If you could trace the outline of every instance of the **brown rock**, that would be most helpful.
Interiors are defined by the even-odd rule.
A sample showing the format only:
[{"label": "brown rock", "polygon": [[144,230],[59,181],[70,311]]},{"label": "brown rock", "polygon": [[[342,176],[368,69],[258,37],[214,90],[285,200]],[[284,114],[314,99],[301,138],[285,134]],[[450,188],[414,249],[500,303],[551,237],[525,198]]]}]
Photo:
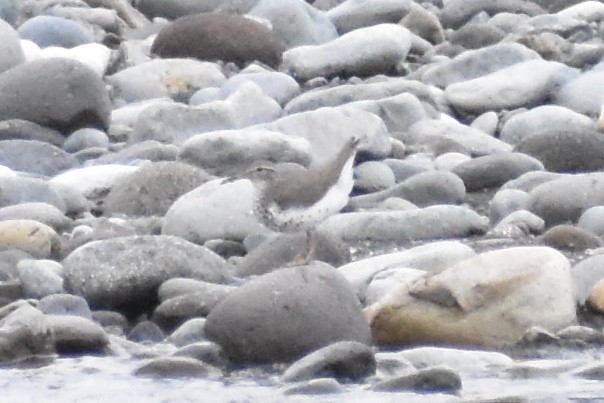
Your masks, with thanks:
[{"label": "brown rock", "polygon": [[577,252],[583,251],[587,249],[593,249],[604,246],[604,241],[598,236],[584,229],[571,225],[558,225],[551,228],[538,238],[544,244],[558,249],[562,249]]},{"label": "brown rock", "polygon": [[159,32],[152,46],[151,52],[162,57],[192,57],[202,60],[221,60],[243,65],[256,60],[276,68],[281,62],[281,57],[286,47],[270,30],[260,23],[240,16],[202,13],[179,18]]},{"label": "brown rock", "polygon": [[604,278],[596,283],[593,287],[589,296],[587,300],[587,303],[591,308],[599,313],[604,313]]}]

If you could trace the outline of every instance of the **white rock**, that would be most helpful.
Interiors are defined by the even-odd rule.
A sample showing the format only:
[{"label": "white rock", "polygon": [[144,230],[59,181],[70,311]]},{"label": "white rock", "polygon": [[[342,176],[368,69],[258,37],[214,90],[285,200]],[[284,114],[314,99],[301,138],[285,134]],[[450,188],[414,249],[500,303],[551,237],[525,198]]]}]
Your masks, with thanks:
[{"label": "white rock", "polygon": [[107,47],[98,43],[88,43],[68,49],[54,46],[41,49],[39,56],[41,58],[45,58],[60,57],[72,59],[80,62],[92,68],[95,72],[103,77],[109,65],[112,51]]},{"label": "white rock", "polygon": [[109,189],[118,181],[136,171],[139,167],[132,166],[108,164],[108,165],[91,166],[70,170],[53,177],[49,182],[51,185],[58,184],[69,186],[76,189],[89,198],[93,198],[103,193]]},{"label": "white rock", "polygon": [[324,44],[315,46],[302,46],[288,50],[283,55],[283,62],[281,68],[300,80],[304,81],[317,77],[329,77],[338,75],[351,76],[360,76],[373,75],[392,72],[405,58],[412,46],[412,34],[405,28],[395,24],[382,24],[356,30]]},{"label": "white rock", "polygon": [[122,125],[130,127],[133,127],[138,119],[140,114],[147,108],[156,105],[174,104],[174,101],[170,98],[165,97],[163,98],[155,98],[131,103],[119,108],[113,109],[111,115],[111,121],[113,125]]},{"label": "white rock", "polygon": [[564,75],[570,74],[571,69],[562,63],[540,60],[531,60],[519,63],[487,75],[470,80],[449,85],[445,91],[445,95],[454,107],[464,111],[478,114],[493,110],[512,109],[541,102],[545,100],[561,82]]},{"label": "white rock", "polygon": [[406,0],[347,0],[329,10],[326,14],[333,22],[340,33],[345,33],[357,29],[382,23],[397,23],[410,11],[412,1]]},{"label": "white rock", "polygon": [[599,1],[585,1],[575,4],[560,11],[555,15],[580,19],[591,22],[603,20],[604,18],[604,4]]}]

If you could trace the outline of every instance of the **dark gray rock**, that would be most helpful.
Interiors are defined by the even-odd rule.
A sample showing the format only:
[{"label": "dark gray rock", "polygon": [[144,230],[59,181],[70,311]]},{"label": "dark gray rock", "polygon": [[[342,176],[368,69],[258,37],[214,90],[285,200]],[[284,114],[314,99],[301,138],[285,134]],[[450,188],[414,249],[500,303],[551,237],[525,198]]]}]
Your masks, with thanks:
[{"label": "dark gray rock", "polygon": [[309,352],[337,341],[348,340],[369,344],[371,339],[367,322],[361,311],[361,306],[349,283],[332,267],[322,264],[309,266],[295,267],[283,269],[261,276],[243,285],[215,308],[208,316],[205,329],[207,337],[221,345],[228,357],[235,362],[278,362],[291,361]]},{"label": "dark gray rock", "polygon": [[529,210],[544,219],[547,227],[568,222],[576,222],[584,211],[591,207],[604,204],[604,173],[595,173],[571,175],[548,181],[533,188],[529,193]]},{"label": "dark gray rock", "polygon": [[64,315],[46,315],[47,322],[54,335],[55,347],[58,352],[70,354],[81,353],[102,352],[109,342],[108,336],[103,328],[91,320],[80,316]]},{"label": "dark gray rock", "polygon": [[36,140],[48,143],[59,147],[63,146],[65,139],[64,135],[59,131],[46,127],[37,124],[26,120],[16,119],[8,119],[0,122],[0,139],[5,140],[19,139],[24,140]]},{"label": "dark gray rock", "polygon": [[117,214],[121,213],[130,216],[163,216],[177,198],[206,182],[210,177],[205,171],[187,164],[176,162],[157,162],[145,165],[113,186],[104,201],[103,210],[106,215]]},{"label": "dark gray rock", "polygon": [[438,204],[454,204],[458,203],[464,199],[466,194],[466,189],[463,182],[458,176],[453,173],[445,171],[428,171],[413,175],[408,179],[388,189],[370,194],[366,195],[352,197],[348,206],[355,209],[357,208],[368,207],[391,197],[399,197],[419,206],[423,207]]},{"label": "dark gray rock", "polygon": [[467,191],[471,192],[487,188],[494,188],[499,187],[508,181],[516,178],[527,172],[534,171],[539,171],[544,169],[543,164],[538,160],[525,154],[519,153],[499,153],[480,157],[456,165],[451,171],[460,177],[463,181]]},{"label": "dark gray rock", "polygon": [[243,65],[257,60],[275,68],[280,64],[282,54],[285,47],[275,34],[263,25],[255,21],[234,15],[202,14],[181,17],[161,30],[153,43],[151,52],[165,58],[174,57],[190,57],[202,60],[221,60],[227,62],[233,62],[239,65]]},{"label": "dark gray rock", "polygon": [[454,371],[446,368],[438,367],[433,367],[420,370],[410,375],[405,375],[397,377],[375,384],[372,389],[375,391],[385,391],[390,392],[411,391],[427,393],[455,393],[462,388],[461,377]]},{"label": "dark gray rock", "polygon": [[[62,131],[71,132],[81,127],[92,126],[107,128],[109,124],[111,107],[109,98],[105,85],[100,76],[89,67],[79,62],[64,58],[49,58],[36,60],[22,64],[0,75],[0,121],[13,118],[27,120]],[[57,94],[63,94],[60,98]]]},{"label": "dark gray rock", "polygon": [[[304,254],[307,248],[307,234],[303,232],[300,233],[280,234],[265,241],[251,251],[233,267],[232,271],[235,276],[240,277],[245,277],[264,274],[292,263],[298,257]],[[312,259],[319,260],[334,266],[338,267],[350,261],[350,252],[347,246],[340,241],[319,231],[312,236],[316,236],[316,248]]]},{"label": "dark gray rock", "polygon": [[506,36],[506,32],[492,24],[486,23],[468,23],[451,34],[448,38],[452,44],[460,45],[467,49],[478,49],[499,43]]},{"label": "dark gray rock", "polygon": [[17,362],[22,361],[37,355],[48,355],[54,353],[54,338],[46,316],[23,300],[21,300],[0,308],[0,362],[5,363]]},{"label": "dark gray rock", "polygon": [[225,277],[223,260],[208,249],[188,242],[176,237],[175,236],[136,236],[110,239],[89,243],[75,250],[64,259],[66,287],[74,294],[83,296],[94,308],[120,308],[127,312],[139,312],[149,307],[153,303],[157,289],[163,281],[177,277],[189,277],[212,281],[222,281]]},{"label": "dark gray rock", "polygon": [[561,172],[585,172],[601,170],[604,166],[604,137],[596,129],[584,129],[536,134],[524,139],[516,146],[515,151],[530,155],[540,160],[548,171]]},{"label": "dark gray rock", "polygon": [[69,48],[88,43],[94,42],[94,37],[83,25],[70,19],[47,15],[39,15],[25,21],[17,30],[21,38],[30,40],[42,48],[54,46]]},{"label": "dark gray rock", "polygon": [[53,145],[35,140],[5,140],[0,142],[0,164],[17,171],[21,171],[43,176],[53,176],[61,172],[77,166],[78,162],[74,156]]},{"label": "dark gray rock", "polygon": [[357,381],[375,373],[376,367],[376,361],[372,349],[365,344],[353,341],[340,341],[317,350],[295,362],[285,370],[282,376],[282,380],[288,382],[294,382],[323,377],[332,377],[338,379],[350,380]]},{"label": "dark gray rock", "polygon": [[204,341],[205,342],[200,342],[189,344],[181,348],[174,353],[174,356],[190,357],[204,362],[219,368],[226,368],[228,364],[228,361],[223,351],[220,346],[212,342]]},{"label": "dark gray rock", "polygon": [[520,0],[454,0],[446,2],[445,6],[440,13],[440,20],[444,27],[456,29],[460,27],[473,17],[476,13],[485,12],[492,15],[506,12],[523,14],[534,16],[545,12],[542,8],[530,1]]},{"label": "dark gray rock", "polygon": [[134,371],[134,375],[152,378],[170,378],[218,378],[221,374],[220,370],[202,361],[193,358],[185,357],[160,357],[151,360]]}]

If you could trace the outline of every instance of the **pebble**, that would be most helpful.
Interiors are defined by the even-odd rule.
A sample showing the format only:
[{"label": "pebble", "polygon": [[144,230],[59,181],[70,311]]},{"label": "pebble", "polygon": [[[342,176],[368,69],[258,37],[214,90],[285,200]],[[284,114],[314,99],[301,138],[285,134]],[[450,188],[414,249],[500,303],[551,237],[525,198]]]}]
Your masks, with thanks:
[{"label": "pebble", "polygon": [[0,343],[0,361],[7,364],[14,363],[39,355],[43,356],[51,354],[55,352],[55,346],[53,334],[49,323],[47,317],[22,299],[4,307],[0,311],[0,328],[3,334],[3,337]]},{"label": "pebble", "polygon": [[32,41],[41,47],[58,46],[66,48],[70,48],[87,43],[94,42],[94,38],[90,32],[82,25],[72,20],[60,17],[40,15],[32,18],[20,25],[17,31],[19,35],[22,39],[27,39]]},{"label": "pebble", "polygon": [[174,352],[174,356],[179,356],[190,357],[204,362],[216,367],[225,369],[228,365],[228,361],[225,356],[223,351],[217,344],[207,341],[188,344]]},{"label": "pebble", "polygon": [[420,370],[413,374],[397,377],[375,384],[371,389],[375,391],[389,392],[414,391],[418,392],[447,393],[454,393],[458,391],[462,388],[462,384],[461,377],[455,372],[447,368],[437,367],[433,367]]},{"label": "pebble", "polygon": [[199,360],[187,357],[160,357],[151,360],[136,369],[134,373],[138,376],[159,379],[169,379],[206,377],[217,377],[221,375],[221,371]]},{"label": "pebble", "polygon": [[8,220],[0,221],[0,248],[16,248],[42,259],[49,258],[58,252],[60,248],[60,241],[56,232],[50,227],[37,221],[22,219]]},{"label": "pebble", "polygon": [[22,260],[17,264],[17,268],[24,298],[41,299],[49,295],[64,293],[62,273],[62,266],[58,263],[51,260]]},{"label": "pebble", "polygon": [[75,354],[84,352],[89,353],[102,352],[109,342],[108,336],[103,328],[91,320],[80,316],[62,315],[46,315],[46,320],[50,329],[53,332],[56,350],[61,353]]},{"label": "pebble", "polygon": [[0,163],[5,166],[13,170],[41,176],[53,176],[77,166],[78,162],[74,156],[53,145],[43,142],[35,140],[4,140],[0,142]]}]

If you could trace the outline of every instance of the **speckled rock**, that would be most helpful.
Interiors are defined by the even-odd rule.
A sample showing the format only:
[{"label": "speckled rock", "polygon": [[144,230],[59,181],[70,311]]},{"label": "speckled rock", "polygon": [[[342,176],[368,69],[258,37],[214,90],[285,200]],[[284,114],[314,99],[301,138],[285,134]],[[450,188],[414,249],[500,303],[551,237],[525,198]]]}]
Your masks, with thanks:
[{"label": "speckled rock", "polygon": [[54,353],[54,340],[53,335],[45,315],[25,301],[18,301],[4,307],[0,310],[0,329],[2,330],[3,336],[0,342],[0,361],[6,363],[23,361],[38,355],[48,355]]},{"label": "speckled rock", "polygon": [[18,271],[24,298],[28,298],[41,299],[49,295],[64,293],[62,273],[63,268],[59,263],[49,260],[35,260],[23,259],[17,265]]},{"label": "speckled rock", "polygon": [[[203,170],[178,162],[158,162],[144,165],[138,170],[123,178],[112,187],[104,201],[103,210],[106,215],[123,213],[129,216],[163,216],[177,198],[201,185],[210,179],[209,175]],[[139,196],[133,199],[133,193]]]},{"label": "speckled rock", "polygon": [[221,345],[230,359],[235,362],[282,362],[291,361],[314,350],[334,342],[344,340],[355,341],[368,344],[370,340],[368,325],[360,311],[360,304],[347,281],[334,269],[326,264],[315,265],[282,269],[259,277],[247,283],[214,308],[208,317],[205,330],[207,337]]},{"label": "speckled rock", "polygon": [[235,15],[197,14],[180,18],[161,30],[154,41],[151,51],[162,57],[190,57],[202,60],[221,60],[241,65],[257,60],[274,67],[280,64],[284,46],[274,33],[258,22]]},{"label": "speckled rock", "polygon": [[[101,77],[88,67],[78,62],[61,58],[52,58],[33,61],[22,64],[0,75],[0,120],[15,118],[27,120],[62,131],[70,132],[81,127],[89,126],[108,127],[111,107],[107,91]],[[68,96],[57,97],[56,93],[65,93],[65,88],[69,89]]]},{"label": "speckled rock", "polygon": [[112,308],[135,312],[143,309],[153,301],[156,290],[163,281],[176,277],[190,277],[220,282],[225,276],[223,260],[206,248],[198,246],[172,236],[131,236],[133,237],[116,238],[89,243],[75,250],[64,259],[66,289],[75,294],[83,296],[95,308]]}]

